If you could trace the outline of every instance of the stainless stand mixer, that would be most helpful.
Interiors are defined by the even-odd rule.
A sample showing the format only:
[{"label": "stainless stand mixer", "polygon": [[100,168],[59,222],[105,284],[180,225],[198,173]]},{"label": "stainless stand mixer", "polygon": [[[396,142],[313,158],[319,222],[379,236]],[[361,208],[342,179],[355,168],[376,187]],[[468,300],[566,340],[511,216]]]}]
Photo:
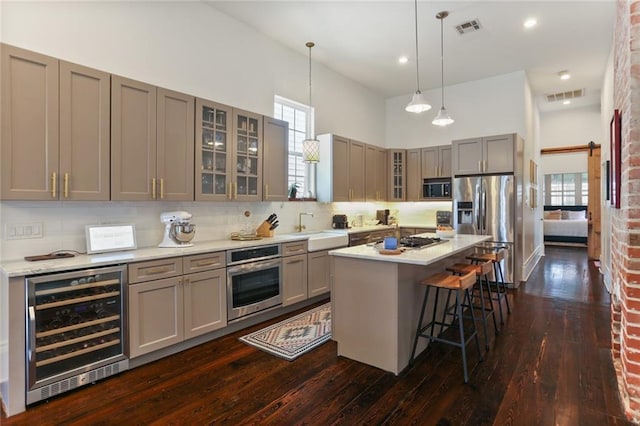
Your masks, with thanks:
[{"label": "stainless stand mixer", "polygon": [[174,248],[177,247],[188,247],[194,245],[190,242],[195,235],[195,225],[190,223],[192,216],[191,214],[185,211],[161,212],[160,219],[165,225],[165,229],[163,239],[158,247]]}]

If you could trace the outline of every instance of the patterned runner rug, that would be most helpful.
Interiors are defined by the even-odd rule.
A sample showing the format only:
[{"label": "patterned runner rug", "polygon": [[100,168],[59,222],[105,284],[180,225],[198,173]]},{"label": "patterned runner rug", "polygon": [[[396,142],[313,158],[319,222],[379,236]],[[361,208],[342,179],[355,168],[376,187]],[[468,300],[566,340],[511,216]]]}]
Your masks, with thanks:
[{"label": "patterned runner rug", "polygon": [[291,361],[308,351],[322,344],[331,338],[331,304],[327,303],[291,318],[239,338],[239,340],[279,357]]}]

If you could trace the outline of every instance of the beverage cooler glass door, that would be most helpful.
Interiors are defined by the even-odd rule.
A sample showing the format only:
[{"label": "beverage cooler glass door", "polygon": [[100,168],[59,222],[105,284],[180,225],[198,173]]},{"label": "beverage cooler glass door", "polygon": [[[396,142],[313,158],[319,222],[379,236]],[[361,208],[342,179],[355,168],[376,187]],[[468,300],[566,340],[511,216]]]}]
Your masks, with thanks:
[{"label": "beverage cooler glass door", "polygon": [[[29,394],[31,390],[60,382],[65,385],[55,386],[63,391],[79,386],[73,379],[65,380],[104,366],[126,359],[124,352],[124,332],[125,316],[123,291],[125,282],[125,266],[85,270],[76,272],[27,278],[27,316],[26,320],[27,336],[27,404],[42,399]],[[102,378],[105,372],[101,372],[97,378]]]}]

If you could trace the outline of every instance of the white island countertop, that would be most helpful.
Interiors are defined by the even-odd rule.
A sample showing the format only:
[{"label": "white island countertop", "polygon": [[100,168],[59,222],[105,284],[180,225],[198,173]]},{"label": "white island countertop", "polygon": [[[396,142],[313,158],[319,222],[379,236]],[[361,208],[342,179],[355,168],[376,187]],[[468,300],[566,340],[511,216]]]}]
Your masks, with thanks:
[{"label": "white island countertop", "polygon": [[[443,242],[421,248],[407,248],[400,254],[389,255],[380,253],[381,244],[376,246],[366,245],[362,245],[333,250],[328,253],[335,256],[395,263],[402,263],[426,266],[465,250],[478,244],[491,239],[491,236],[459,234],[449,239],[442,239]],[[424,237],[437,237],[436,234],[425,233],[417,235]]]}]

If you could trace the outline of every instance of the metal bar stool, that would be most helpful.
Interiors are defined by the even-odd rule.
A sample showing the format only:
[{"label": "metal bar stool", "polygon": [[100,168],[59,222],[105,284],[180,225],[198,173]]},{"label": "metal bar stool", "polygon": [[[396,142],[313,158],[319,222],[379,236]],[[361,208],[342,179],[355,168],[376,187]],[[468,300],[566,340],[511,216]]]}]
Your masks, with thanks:
[{"label": "metal bar stool", "polygon": [[[485,346],[487,352],[490,348],[489,339],[489,335],[487,327],[487,319],[490,315],[493,320],[495,335],[499,335],[495,314],[489,281],[489,274],[492,270],[492,261],[488,261],[478,264],[462,264],[458,263],[445,268],[449,271],[456,275],[465,275],[471,272],[476,274],[476,284],[473,289],[472,294],[472,299],[475,299],[475,289],[478,288],[480,295],[480,304],[472,307],[481,310],[482,314],[480,318],[482,322],[484,334]],[[484,293],[485,291],[485,284],[488,298],[488,305],[485,301]]]},{"label": "metal bar stool", "polygon": [[[410,365],[413,365],[417,344],[420,337],[426,338],[430,341],[440,342],[461,348],[464,377],[464,382],[468,384],[468,377],[466,347],[471,339],[475,339],[476,344],[481,360],[483,359],[476,328],[476,320],[469,290],[476,282],[475,272],[471,272],[462,276],[450,275],[446,273],[438,273],[430,276],[420,281],[426,288],[410,361]],[[446,305],[443,321],[436,321],[437,301],[440,289],[449,291],[447,300],[453,291],[455,295],[454,312],[450,312],[450,308]],[[431,287],[436,288],[435,302],[431,322],[423,326],[422,325]],[[467,302],[471,311],[472,327],[469,334],[465,335],[465,330],[463,318],[463,307]],[[458,320],[458,331],[459,341],[443,337],[443,328],[453,326],[456,319]],[[435,325],[441,326],[439,334],[434,337],[434,329]],[[445,321],[447,316],[452,317],[450,322]],[[425,334],[427,329],[430,329],[429,334]]]},{"label": "metal bar stool", "polygon": [[[491,261],[493,266],[495,281],[495,289],[493,299],[497,301],[499,310],[501,324],[504,324],[502,305],[501,301],[504,297],[506,304],[508,313],[511,313],[506,284],[504,280],[503,270],[502,272],[501,262],[504,258],[504,252],[505,248],[502,246],[497,246],[493,252],[477,253],[467,256],[467,259],[470,259],[472,263],[476,263]],[[485,249],[487,247],[480,247]]]}]

